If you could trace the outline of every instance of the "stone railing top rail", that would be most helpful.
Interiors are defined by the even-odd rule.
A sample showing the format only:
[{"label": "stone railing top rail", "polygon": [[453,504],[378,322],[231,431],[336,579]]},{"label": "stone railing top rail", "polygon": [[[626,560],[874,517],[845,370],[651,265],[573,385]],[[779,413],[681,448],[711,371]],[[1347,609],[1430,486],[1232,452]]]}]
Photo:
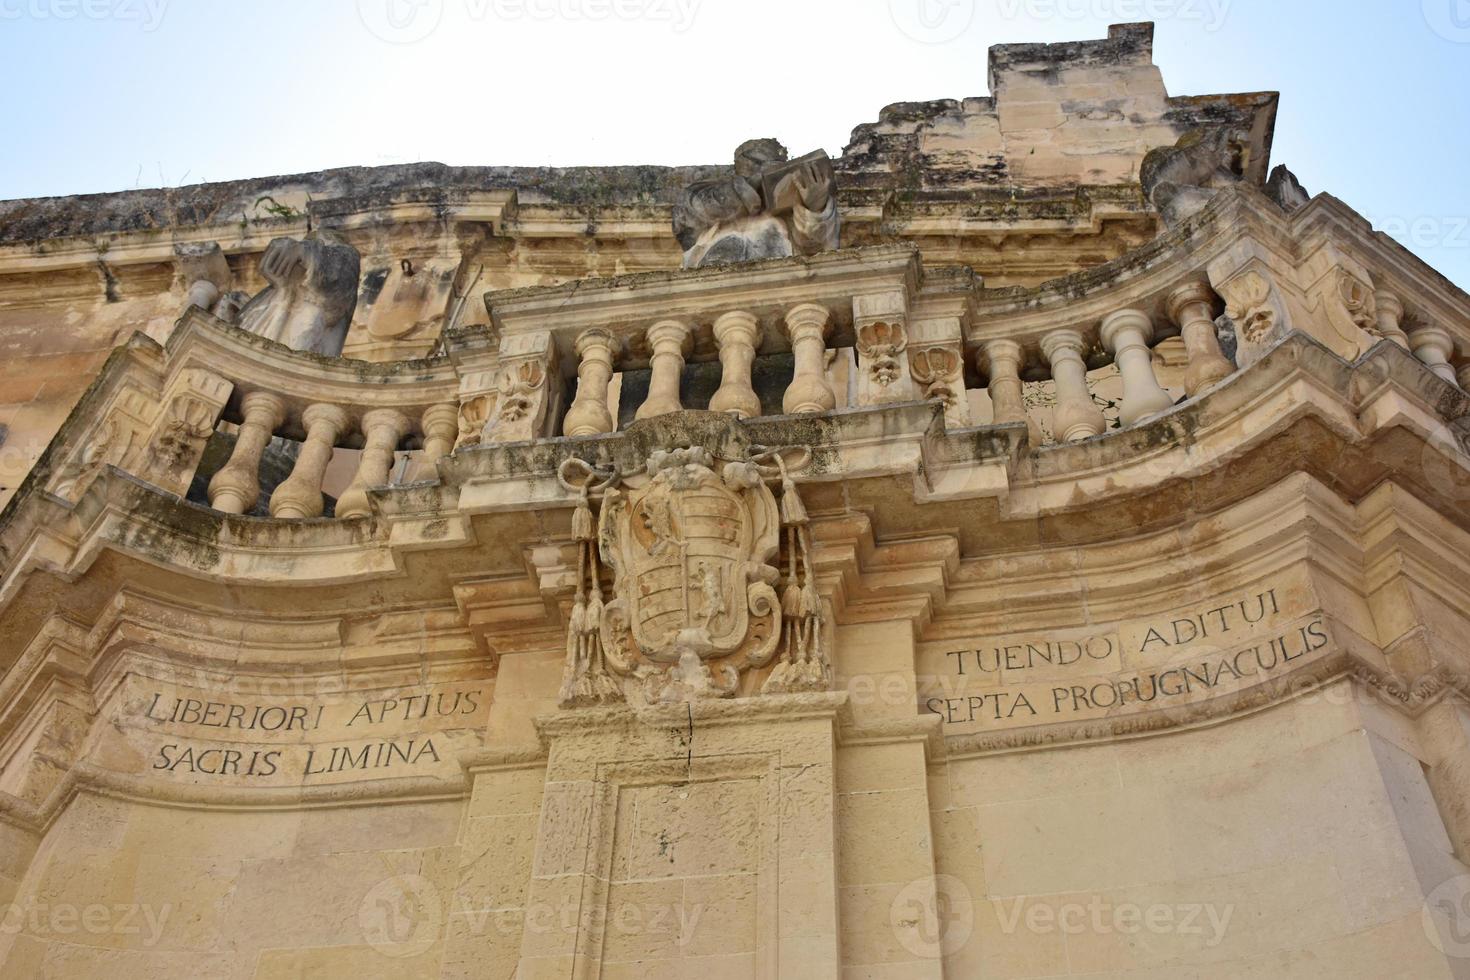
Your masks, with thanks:
[{"label": "stone railing top rail", "polygon": [[[905,311],[927,281],[918,250],[913,245],[888,245],[845,249],[806,257],[780,258],[751,263],[580,280],[552,286],[530,287],[485,293],[485,305],[504,344],[517,335],[551,332],[563,353],[571,353],[578,335],[592,327],[609,330],[626,342],[626,353],[619,365],[637,368],[647,361],[648,351],[641,334],[651,325],[665,319],[687,320],[695,327],[694,354],[712,357],[716,348],[708,328],[715,318],[734,309],[748,313],[774,328],[793,306],[813,303],[827,308],[834,333],[850,337],[856,297],[879,296],[887,298],[886,310]],[[781,329],[765,329],[760,351],[789,350],[789,342]],[[940,275],[932,280],[941,287],[956,277]]]}]

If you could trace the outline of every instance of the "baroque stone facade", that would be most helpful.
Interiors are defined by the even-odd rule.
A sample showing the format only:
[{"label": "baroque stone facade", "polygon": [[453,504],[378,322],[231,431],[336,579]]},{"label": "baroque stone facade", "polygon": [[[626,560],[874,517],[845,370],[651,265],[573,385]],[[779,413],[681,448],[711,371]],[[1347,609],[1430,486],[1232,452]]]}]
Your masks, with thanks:
[{"label": "baroque stone facade", "polygon": [[1268,171],[1276,95],[1169,97],[1152,62],[1150,25],[1121,25],[1100,41],[993,48],[989,97],[889,106],[836,158],[748,140],[731,168],[377,168],[96,197],[0,203],[0,323],[5,474],[0,546],[0,970],[5,977],[813,977],[1470,977],[1470,298],[1330,195],[1309,196],[1285,168]]}]

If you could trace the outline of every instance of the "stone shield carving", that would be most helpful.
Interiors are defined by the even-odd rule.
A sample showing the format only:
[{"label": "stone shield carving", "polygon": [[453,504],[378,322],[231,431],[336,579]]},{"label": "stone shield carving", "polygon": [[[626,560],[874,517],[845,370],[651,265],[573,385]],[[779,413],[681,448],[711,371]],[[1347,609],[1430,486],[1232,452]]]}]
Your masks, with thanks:
[{"label": "stone shield carving", "polygon": [[[825,604],[817,589],[807,514],[790,473],[810,461],[810,452],[793,447],[744,449],[734,458],[717,458],[710,449],[697,446],[654,451],[636,469],[599,469],[577,459],[563,461],[557,479],[579,499],[572,519],[576,553],[575,591],[568,618],[567,657],[560,700],[564,707],[592,706],[627,700],[665,703],[736,695],[746,670],[771,667],[759,689],[764,695],[830,690],[832,675],[825,632]],[[605,598],[603,570],[611,572],[612,596]],[[600,515],[594,518],[592,497],[601,494]],[[779,481],[779,501],[769,485]]]},{"label": "stone shield carving", "polygon": [[649,482],[637,491],[610,490],[604,502],[599,529],[599,550],[614,575],[614,598],[605,605],[599,626],[603,645],[613,659],[635,669],[639,661],[662,673],[661,667],[670,667],[669,680],[683,695],[708,696],[734,693],[740,670],[768,663],[781,634],[781,610],[773,585],[780,575],[772,563],[780,544],[780,514],[776,501],[753,463],[729,463],[717,474],[708,451],[697,448],[655,452],[648,462]]}]

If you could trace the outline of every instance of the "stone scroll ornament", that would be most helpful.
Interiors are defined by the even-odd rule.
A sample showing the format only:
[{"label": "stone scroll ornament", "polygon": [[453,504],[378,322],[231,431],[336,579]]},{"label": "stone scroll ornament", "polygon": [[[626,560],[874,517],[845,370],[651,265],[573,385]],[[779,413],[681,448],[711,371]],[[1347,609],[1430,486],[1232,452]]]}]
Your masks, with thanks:
[{"label": "stone scroll ornament", "polygon": [[[807,515],[790,473],[810,460],[807,450],[752,448],[746,458],[718,463],[708,450],[697,447],[655,451],[634,473],[595,469],[577,459],[564,461],[558,475],[563,487],[579,496],[572,526],[578,552],[576,589],[568,625],[566,662],[560,699],[565,708],[618,702],[671,703],[735,696],[743,671],[773,666],[761,689],[766,694],[830,690],[833,675],[824,642],[824,609],[814,580]],[[612,599],[603,600],[602,567],[612,572]],[[767,483],[778,480],[782,488],[779,502]],[[593,496],[601,495],[600,512],[594,522]],[[784,571],[779,563],[783,534],[786,542]],[[618,484],[638,478],[639,486],[626,488]]]}]

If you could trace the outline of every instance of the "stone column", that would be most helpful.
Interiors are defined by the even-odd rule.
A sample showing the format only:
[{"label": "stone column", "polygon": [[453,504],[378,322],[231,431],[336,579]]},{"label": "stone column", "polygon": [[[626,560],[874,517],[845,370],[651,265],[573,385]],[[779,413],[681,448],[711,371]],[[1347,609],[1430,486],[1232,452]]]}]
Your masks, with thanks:
[{"label": "stone column", "polygon": [[368,488],[386,484],[396,448],[409,427],[408,419],[395,409],[375,409],[363,415],[362,428],[365,439],[357,472],[349,486],[338,499],[335,515],[339,518],[367,517],[370,513],[366,492]]},{"label": "stone column", "polygon": [[785,324],[791,343],[795,365],[793,379],[783,397],[783,413],[798,414],[831,411],[835,406],[835,395],[826,377],[825,350],[825,338],[829,324],[829,313],[826,307],[813,303],[802,303],[788,310],[785,315]]},{"label": "stone column", "polygon": [[286,409],[284,401],[276,395],[266,391],[254,391],[245,395],[242,402],[243,419],[229,462],[209,480],[208,493],[211,507],[224,513],[243,514],[254,507],[260,496],[259,466],[263,452],[274,432],[285,421]]},{"label": "stone column", "polygon": [[458,431],[459,407],[451,402],[431,406],[424,411],[420,422],[424,438],[422,453],[414,470],[414,479],[430,479],[435,477],[437,461],[453,451]]},{"label": "stone column", "polygon": [[1064,441],[1079,441],[1101,434],[1106,424],[1101,411],[1093,400],[1086,382],[1086,366],[1081,356],[1084,346],[1083,337],[1075,330],[1062,329],[1046,334],[1041,341],[1041,351],[1050,363],[1056,390],[1056,407],[1054,411],[1054,423],[1057,437]]},{"label": "stone column", "polygon": [[1403,304],[1396,294],[1381,289],[1376,295],[1376,313],[1378,330],[1384,337],[1393,341],[1406,349],[1410,348],[1409,338],[1402,328],[1401,323],[1404,312]]},{"label": "stone column", "polygon": [[1120,420],[1124,426],[1172,409],[1173,400],[1157,381],[1148,344],[1154,334],[1149,315],[1135,308],[1113,312],[1103,320],[1100,330],[1104,345],[1113,355],[1123,381],[1124,392],[1120,412]]},{"label": "stone column", "polygon": [[993,407],[993,420],[994,424],[1029,423],[1024,403],[1022,382],[1019,376],[1023,355],[1022,346],[1015,341],[1000,339],[986,342],[980,351],[979,368],[988,378],[987,388]]},{"label": "stone column", "polygon": [[1458,384],[1455,371],[1448,360],[1453,353],[1453,342],[1447,330],[1437,326],[1425,325],[1416,327],[1408,334],[1409,343],[1414,355],[1437,375],[1453,384]]},{"label": "stone column", "polygon": [[615,427],[608,405],[609,384],[613,375],[613,353],[617,338],[609,331],[602,328],[593,328],[583,332],[576,340],[574,348],[579,357],[577,394],[563,421],[563,431],[566,436],[588,436],[611,432]]},{"label": "stone column", "polygon": [[1212,315],[1213,291],[1204,282],[1192,282],[1177,289],[1167,297],[1166,308],[1170,319],[1180,327],[1182,338],[1188,357],[1185,379],[1185,388],[1188,397],[1195,397],[1232,374],[1235,368],[1224,356],[1219,344]]},{"label": "stone column", "polygon": [[318,518],[323,513],[322,478],[332,457],[334,446],[351,421],[347,412],[338,406],[327,404],[313,404],[303,412],[303,421],[307,434],[290,476],[276,488],[269,501],[270,515],[276,518]]},{"label": "stone column", "polygon": [[756,316],[744,311],[732,311],[721,315],[713,324],[713,332],[718,346],[722,369],[720,386],[712,398],[709,407],[710,411],[731,413],[740,419],[761,416],[761,402],[752,385],[752,367],[757,347],[763,334]]},{"label": "stone column", "polygon": [[680,381],[685,362],[685,349],[691,341],[692,331],[687,323],[675,320],[665,320],[654,324],[646,333],[651,351],[651,377],[648,396],[635,414],[635,418],[643,419],[683,410],[680,398]]}]

